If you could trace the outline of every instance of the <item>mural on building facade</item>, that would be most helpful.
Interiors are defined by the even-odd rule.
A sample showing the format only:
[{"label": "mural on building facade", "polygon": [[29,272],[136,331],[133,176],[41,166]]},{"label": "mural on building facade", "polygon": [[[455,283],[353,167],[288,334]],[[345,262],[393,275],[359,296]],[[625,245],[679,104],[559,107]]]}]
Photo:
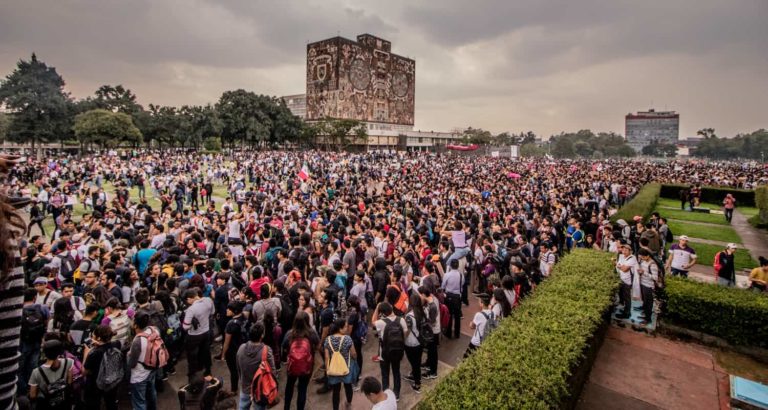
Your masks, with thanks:
[{"label": "mural on building facade", "polygon": [[309,44],[307,50],[307,120],[315,120],[327,117],[408,125],[414,124],[415,78],[415,61],[390,53],[390,42],[368,35],[360,35],[357,42],[340,37]]}]

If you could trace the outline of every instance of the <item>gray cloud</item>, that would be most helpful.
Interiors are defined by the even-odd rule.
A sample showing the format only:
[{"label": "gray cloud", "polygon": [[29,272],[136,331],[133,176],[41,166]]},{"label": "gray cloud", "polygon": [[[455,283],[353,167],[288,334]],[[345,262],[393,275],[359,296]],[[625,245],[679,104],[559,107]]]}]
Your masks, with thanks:
[{"label": "gray cloud", "polygon": [[68,90],[81,99],[104,83],[122,83],[134,90],[142,102],[175,105],[213,102],[227,89],[244,88],[267,94],[289,94],[303,91],[305,43],[339,35],[351,38],[366,31],[393,41],[393,51],[417,60],[416,128],[441,130],[472,125],[499,131],[531,129],[545,135],[582,128],[623,132],[623,114],[654,105],[681,111],[681,135],[691,135],[699,128],[711,125],[726,135],[767,126],[762,103],[768,90],[768,57],[765,46],[768,35],[768,2],[761,0],[699,0],[655,1],[543,0],[509,1],[499,0],[384,3],[372,0],[318,0],[278,2],[246,0],[216,1],[87,0],[53,1],[30,0],[0,2],[0,76],[12,71],[18,58],[27,58],[33,50],[65,77]]}]

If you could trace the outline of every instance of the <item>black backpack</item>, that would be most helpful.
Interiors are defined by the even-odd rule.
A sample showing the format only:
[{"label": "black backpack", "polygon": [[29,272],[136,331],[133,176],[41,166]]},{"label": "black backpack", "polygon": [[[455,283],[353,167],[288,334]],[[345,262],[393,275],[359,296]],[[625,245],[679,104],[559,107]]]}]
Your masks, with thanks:
[{"label": "black backpack", "polygon": [[46,320],[45,315],[40,305],[34,305],[23,306],[22,315],[21,339],[24,343],[33,344],[41,343],[43,337],[46,332]]},{"label": "black backpack", "polygon": [[149,324],[155,327],[159,332],[164,341],[168,339],[169,334],[168,330],[169,326],[167,317],[162,313],[150,305],[150,308],[141,308],[137,310],[146,313],[149,317]]},{"label": "black backpack", "polygon": [[37,369],[39,371],[47,386],[44,390],[45,399],[47,403],[48,408],[53,409],[66,408],[69,404],[69,387],[67,383],[67,378],[68,362],[65,358],[64,363],[61,367],[61,374],[57,379],[52,382],[50,381],[43,370],[42,366]]},{"label": "black backpack", "polygon": [[665,242],[668,243],[672,243],[674,240],[673,234],[668,225],[665,237]]},{"label": "black backpack", "polygon": [[63,255],[57,256],[61,259],[60,270],[60,274],[67,279],[71,279],[77,267],[74,259],[68,251]]},{"label": "black backpack", "polygon": [[[434,334],[432,330],[432,327],[427,320],[422,320],[421,323],[417,323],[417,328],[418,334],[416,337],[422,347],[425,347],[432,343],[434,339]],[[406,320],[408,324],[410,330],[413,326],[413,321],[416,317],[406,316]]]},{"label": "black backpack", "polygon": [[404,351],[405,343],[404,341],[405,337],[404,332],[398,318],[398,320],[393,321],[387,318],[384,318],[385,326],[382,339],[382,351],[384,358],[389,360],[399,354],[400,356]]}]

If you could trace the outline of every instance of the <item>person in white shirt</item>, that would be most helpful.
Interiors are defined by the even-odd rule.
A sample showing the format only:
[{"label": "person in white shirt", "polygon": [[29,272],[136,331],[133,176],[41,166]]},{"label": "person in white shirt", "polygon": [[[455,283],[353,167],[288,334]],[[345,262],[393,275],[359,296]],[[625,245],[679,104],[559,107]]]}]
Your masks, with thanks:
[{"label": "person in white shirt", "polygon": [[48,289],[48,282],[47,278],[41,276],[36,278],[33,283],[33,285],[37,293],[34,303],[39,305],[43,305],[47,306],[49,310],[52,310],[53,303],[58,299],[62,297],[58,292]]},{"label": "person in white shirt", "polygon": [[616,269],[621,279],[620,284],[619,293],[620,303],[623,307],[623,311],[616,318],[623,319],[629,318],[631,314],[631,294],[633,278],[636,272],[638,265],[636,258],[632,253],[631,247],[627,242],[622,242],[620,248],[620,253],[617,260],[614,258],[616,265]]},{"label": "person in white shirt", "polygon": [[495,321],[497,319],[490,307],[490,297],[487,295],[482,295],[478,297],[481,311],[476,313],[469,327],[474,330],[470,343],[464,355],[464,359],[468,357],[479,347],[486,336],[486,323],[490,320]]},{"label": "person in white shirt", "polygon": [[643,314],[640,324],[644,325],[651,320],[651,316],[653,311],[654,293],[655,285],[659,279],[659,270],[658,266],[651,256],[651,253],[646,249],[641,249],[638,253],[640,257],[640,265],[638,269],[643,305]]},{"label": "person in white shirt", "polygon": [[374,377],[370,376],[363,379],[361,390],[365,396],[372,404],[371,410],[397,410],[397,400],[395,394],[390,389],[383,390],[380,382]]}]

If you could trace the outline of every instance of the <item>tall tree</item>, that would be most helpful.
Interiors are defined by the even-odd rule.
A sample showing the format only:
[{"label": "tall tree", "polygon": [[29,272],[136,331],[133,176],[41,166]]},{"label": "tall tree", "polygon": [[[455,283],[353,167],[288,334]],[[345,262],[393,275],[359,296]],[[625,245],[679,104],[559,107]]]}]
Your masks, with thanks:
[{"label": "tall tree", "polygon": [[96,90],[94,100],[98,108],[106,109],[113,112],[121,112],[132,115],[139,111],[143,110],[142,106],[136,102],[136,96],[131,90],[126,88],[122,85],[110,86],[112,85],[103,85]]},{"label": "tall tree", "polygon": [[197,150],[206,139],[220,135],[221,130],[221,126],[215,110],[211,105],[201,106],[185,106],[181,107],[178,112],[178,121],[177,140],[184,145],[194,146]]},{"label": "tall tree", "polygon": [[8,114],[0,112],[0,141],[4,141],[6,139],[11,120]]},{"label": "tall tree", "polygon": [[29,61],[21,60],[17,63],[17,67],[0,85],[0,103],[4,104],[11,113],[12,119],[9,135],[12,139],[18,142],[35,144],[60,139],[62,131],[68,128],[65,123],[70,112],[69,97],[64,90],[65,83],[54,67],[49,67],[33,53]]},{"label": "tall tree", "polygon": [[122,143],[127,142],[136,146],[142,142],[142,136],[138,128],[134,125],[130,116],[124,113],[117,113],[101,109],[97,109],[78,114],[75,118],[73,129],[76,137],[81,145],[81,149],[92,144],[95,144],[103,148],[108,147],[116,147]]},{"label": "tall tree", "polygon": [[159,146],[174,147],[179,142],[177,138],[179,134],[179,118],[175,107],[165,106],[159,106],[150,104],[146,120],[147,121],[146,130],[144,135],[148,141],[153,141]]}]

